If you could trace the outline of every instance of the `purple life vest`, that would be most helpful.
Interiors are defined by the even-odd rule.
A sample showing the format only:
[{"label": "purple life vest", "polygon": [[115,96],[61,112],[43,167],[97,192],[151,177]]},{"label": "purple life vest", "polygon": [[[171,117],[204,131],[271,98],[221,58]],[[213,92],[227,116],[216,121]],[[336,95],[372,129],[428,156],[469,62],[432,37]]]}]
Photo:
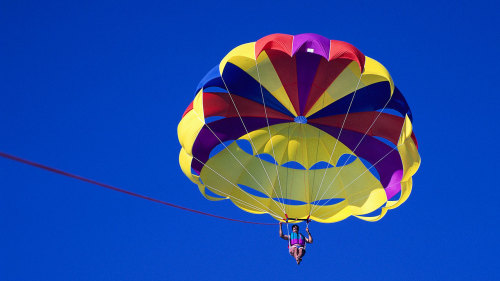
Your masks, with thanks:
[{"label": "purple life vest", "polygon": [[290,245],[293,245],[298,244],[303,247],[304,245],[305,247],[305,239],[303,235],[292,232],[290,235]]}]

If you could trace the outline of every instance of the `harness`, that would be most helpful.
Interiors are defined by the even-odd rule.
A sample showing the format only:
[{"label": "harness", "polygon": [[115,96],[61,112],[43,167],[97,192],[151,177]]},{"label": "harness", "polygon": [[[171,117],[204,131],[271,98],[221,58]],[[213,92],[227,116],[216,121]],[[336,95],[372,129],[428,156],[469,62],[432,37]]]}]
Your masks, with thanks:
[{"label": "harness", "polygon": [[[304,235],[303,235],[299,233],[290,232],[288,225],[289,219],[287,214],[285,212],[285,218],[282,219],[286,222],[286,224],[289,238],[288,241],[288,248],[290,249],[293,245],[297,245],[297,244],[301,247],[306,248],[306,243]],[[300,221],[306,221],[307,225],[306,227],[308,227],[311,220],[309,219],[309,215],[306,219],[302,219],[296,218],[293,220]]]}]

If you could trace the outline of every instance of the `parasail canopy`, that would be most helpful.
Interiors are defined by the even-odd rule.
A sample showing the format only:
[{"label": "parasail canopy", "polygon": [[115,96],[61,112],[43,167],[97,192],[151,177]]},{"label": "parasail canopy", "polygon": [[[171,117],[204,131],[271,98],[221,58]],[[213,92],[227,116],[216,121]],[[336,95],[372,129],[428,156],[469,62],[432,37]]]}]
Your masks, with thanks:
[{"label": "parasail canopy", "polygon": [[210,200],[231,200],[236,206],[250,213],[268,214],[279,220],[286,218],[308,218],[320,222],[336,222],[351,216],[370,221],[380,220],[389,209],[396,208],[408,198],[412,187],[412,178],[420,164],[416,138],[412,130],[412,115],[408,104],[383,65],[365,55],[349,43],[329,39],[316,34],[289,35],[285,34],[272,34],[254,42],[241,45],[229,52],[200,82],[193,101],[186,110],[178,126],[178,137],[182,147],[179,157],[181,168],[188,178],[197,185],[203,196]]}]

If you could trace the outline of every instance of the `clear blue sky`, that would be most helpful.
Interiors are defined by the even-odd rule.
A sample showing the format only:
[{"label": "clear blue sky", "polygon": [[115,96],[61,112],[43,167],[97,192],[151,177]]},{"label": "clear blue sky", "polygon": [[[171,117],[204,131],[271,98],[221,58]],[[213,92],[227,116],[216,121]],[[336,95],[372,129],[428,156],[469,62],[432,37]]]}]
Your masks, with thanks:
[{"label": "clear blue sky", "polygon": [[379,222],[371,223],[353,219],[334,224],[313,223],[310,227],[315,240],[299,268],[287,253],[286,242],[278,238],[277,227],[248,225],[204,217],[111,191],[4,159],[0,159],[0,280],[301,280],[498,280],[498,181],[498,118],[499,102],[497,82],[500,43],[497,1],[414,1],[341,1],[204,1],[196,4],[186,1],[2,1],[0,5],[0,150],[113,185],[180,205],[234,218],[270,222],[268,217],[245,214],[228,202],[208,202],[182,173],[178,164],[179,148],[176,127],[200,79],[233,47],[273,33],[296,34],[310,32],[351,43],[386,66],[412,108],[415,130],[422,158],[422,166],[414,178],[414,189],[408,201]]}]

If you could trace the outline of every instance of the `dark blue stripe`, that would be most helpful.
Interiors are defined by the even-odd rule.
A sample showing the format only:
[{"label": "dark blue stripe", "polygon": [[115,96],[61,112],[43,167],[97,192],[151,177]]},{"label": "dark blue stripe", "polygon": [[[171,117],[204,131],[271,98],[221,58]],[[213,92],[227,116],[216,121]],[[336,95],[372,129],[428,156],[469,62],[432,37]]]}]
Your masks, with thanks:
[{"label": "dark blue stripe", "polygon": [[219,65],[217,65],[211,69],[202,79],[199,83],[196,90],[196,93],[202,88],[217,87],[225,90],[225,87],[223,82],[220,76],[219,67]]},{"label": "dark blue stripe", "polygon": [[[231,63],[227,63],[223,71],[223,77],[226,84],[227,88],[231,95],[237,95],[259,103],[263,104],[260,84],[254,78],[244,71],[235,65]],[[287,110],[274,96],[263,87],[262,86],[262,91],[264,98],[266,106],[294,118],[294,115]]]},{"label": "dark blue stripe", "polygon": [[396,86],[392,97],[390,102],[389,103],[386,107],[387,108],[393,109],[401,113],[403,117],[407,114],[409,118],[412,122],[413,124],[413,120],[412,113],[407,102],[402,94]]},{"label": "dark blue stripe", "polygon": [[[356,96],[355,96],[351,107],[349,113],[372,111],[375,111],[383,108],[390,96],[390,83],[385,81],[370,85],[356,91]],[[354,92],[346,96],[331,104],[309,117],[310,119],[335,115],[346,114],[349,108],[349,105],[354,94]],[[407,103],[399,90],[395,88],[394,93],[386,108],[396,110],[404,116],[408,114],[411,119],[411,112]]]}]

